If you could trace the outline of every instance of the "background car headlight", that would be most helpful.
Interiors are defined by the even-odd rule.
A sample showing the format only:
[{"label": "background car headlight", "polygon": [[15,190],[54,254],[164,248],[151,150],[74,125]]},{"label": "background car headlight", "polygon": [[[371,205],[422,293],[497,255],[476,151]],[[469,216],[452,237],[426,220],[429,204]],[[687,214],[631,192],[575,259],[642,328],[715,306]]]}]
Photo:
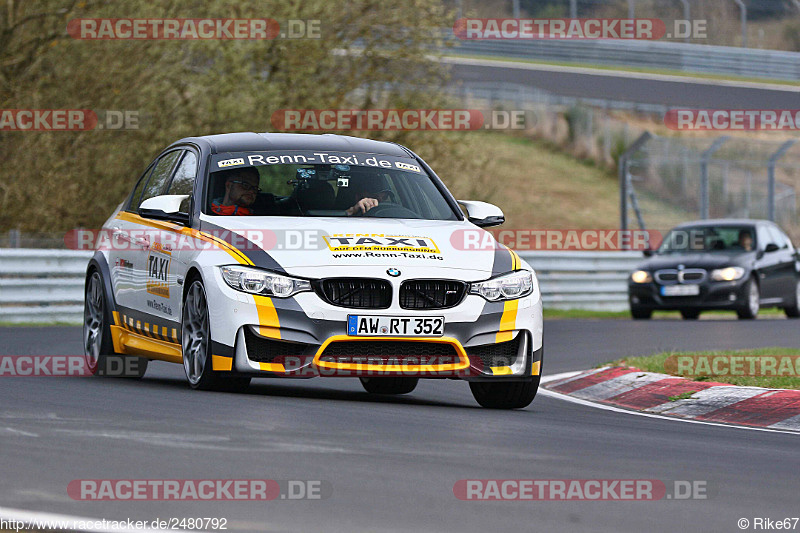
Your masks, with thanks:
[{"label": "background car headlight", "polygon": [[517,299],[529,295],[533,290],[533,274],[529,271],[516,271],[481,282],[471,283],[469,293],[472,294],[477,294],[490,301],[496,301]]},{"label": "background car headlight", "polygon": [[744,275],[745,269],[741,267],[726,267],[728,268],[718,269],[712,270],[711,274],[711,278],[716,281],[731,281],[739,279]]},{"label": "background car headlight", "polygon": [[309,281],[252,268],[239,266],[222,266],[220,268],[224,281],[232,288],[244,292],[284,298],[300,292],[313,290]]},{"label": "background car headlight", "polygon": [[632,281],[635,283],[647,283],[652,281],[652,276],[648,271],[639,270],[634,272],[631,276]]}]

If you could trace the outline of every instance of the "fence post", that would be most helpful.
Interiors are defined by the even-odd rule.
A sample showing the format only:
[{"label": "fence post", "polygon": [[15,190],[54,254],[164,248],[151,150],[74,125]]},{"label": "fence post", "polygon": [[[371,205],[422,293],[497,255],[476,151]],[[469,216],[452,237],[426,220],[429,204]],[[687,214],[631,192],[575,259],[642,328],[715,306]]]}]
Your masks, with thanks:
[{"label": "fence post", "polygon": [[709,219],[709,187],[708,164],[711,157],[729,138],[729,136],[722,136],[714,141],[710,147],[701,155],[701,176],[700,199],[700,219]]},{"label": "fence post", "polygon": [[742,43],[742,47],[747,47],[747,8],[743,1],[744,0],[733,0],[739,6],[741,15],[741,21]]},{"label": "fence post", "polygon": [[575,19],[577,18],[577,0],[570,0],[570,18]]},{"label": "fence post", "polygon": [[783,143],[780,148],[769,157],[768,164],[768,219],[774,222],[776,218],[775,177],[775,167],[777,162],[796,141],[796,138]]},{"label": "fence post", "polygon": [[15,228],[8,231],[8,243],[9,248],[21,248],[21,234],[19,228]]},{"label": "fence post", "polygon": [[627,181],[628,171],[628,158],[651,138],[653,135],[646,131],[627,148],[624,153],[620,155],[618,166],[620,193],[620,229],[624,231],[628,229],[628,220],[627,203],[628,185]]},{"label": "fence post", "polygon": [[[688,0],[678,0],[683,4],[683,8],[684,14],[683,12],[684,20],[690,24],[690,28],[694,29],[691,23],[691,9]],[[687,43],[689,43],[691,38],[691,30],[689,35],[683,39]]]}]

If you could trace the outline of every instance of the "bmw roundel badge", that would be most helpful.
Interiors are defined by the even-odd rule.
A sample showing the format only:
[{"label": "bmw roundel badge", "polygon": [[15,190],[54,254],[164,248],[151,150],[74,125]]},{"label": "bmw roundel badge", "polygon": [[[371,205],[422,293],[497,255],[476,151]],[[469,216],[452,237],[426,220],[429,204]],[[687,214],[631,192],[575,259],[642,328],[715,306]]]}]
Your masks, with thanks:
[{"label": "bmw roundel badge", "polygon": [[397,277],[401,274],[400,270],[399,270],[395,268],[391,268],[386,271],[388,275],[393,277]]}]

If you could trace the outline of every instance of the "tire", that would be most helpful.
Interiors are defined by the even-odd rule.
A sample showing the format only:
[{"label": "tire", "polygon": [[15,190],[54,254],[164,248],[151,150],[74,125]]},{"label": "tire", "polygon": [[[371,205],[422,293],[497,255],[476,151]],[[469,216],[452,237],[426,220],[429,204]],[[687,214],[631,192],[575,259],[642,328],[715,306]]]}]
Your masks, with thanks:
[{"label": "tire", "polygon": [[759,286],[755,279],[752,276],[745,285],[744,292],[746,299],[743,307],[737,309],[737,315],[739,319],[745,319],[749,320],[757,317],[760,307],[760,299]]},{"label": "tire", "polygon": [[537,393],[540,382],[541,376],[535,376],[532,380],[521,382],[469,382],[471,391],[476,401],[484,408],[497,409],[520,409],[528,406],[534,399]]},{"label": "tire", "polygon": [[374,394],[392,395],[407,394],[413,391],[418,384],[419,378],[399,377],[362,378],[359,378],[362,385],[367,392]]},{"label": "tire", "polygon": [[201,280],[195,278],[190,281],[184,301],[181,320],[181,343],[184,368],[190,388],[200,390],[214,390],[232,392],[239,392],[244,390],[249,386],[250,378],[246,377],[231,377],[213,370],[211,359],[210,324],[206,294]]},{"label": "tire", "polygon": [[800,280],[795,280],[795,290],[794,301],[793,305],[784,308],[784,311],[788,318],[800,318]]},{"label": "tire", "polygon": [[699,310],[681,310],[680,313],[683,319],[686,320],[696,320],[699,318],[700,312]]},{"label": "tire", "polygon": [[118,354],[114,352],[110,329],[111,313],[108,308],[103,278],[99,271],[92,269],[87,277],[85,288],[83,334],[84,356],[88,371],[93,375],[104,377],[122,377],[140,379],[144,376],[148,366],[148,359],[126,354]]},{"label": "tire", "polygon": [[634,320],[646,320],[651,318],[653,312],[652,310],[635,307],[630,308],[631,315]]}]

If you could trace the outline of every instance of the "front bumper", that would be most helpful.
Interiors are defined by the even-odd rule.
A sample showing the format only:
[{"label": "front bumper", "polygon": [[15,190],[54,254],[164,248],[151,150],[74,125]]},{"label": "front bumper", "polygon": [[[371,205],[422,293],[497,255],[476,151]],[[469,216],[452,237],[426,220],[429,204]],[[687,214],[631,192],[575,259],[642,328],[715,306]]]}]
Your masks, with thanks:
[{"label": "front bumper", "polygon": [[[449,309],[409,311],[395,306],[379,310],[355,310],[330,305],[313,292],[305,292],[286,299],[253,296],[230,289],[219,276],[217,283],[206,283],[210,314],[214,369],[246,375],[303,378],[322,376],[336,377],[373,376],[410,376],[475,380],[520,380],[539,375],[542,355],[542,307],[538,288],[528,297],[507,302],[488,302],[476,295],[467,295],[459,305]],[[407,316],[443,316],[445,323],[442,337],[360,337],[346,335],[348,314]],[[214,268],[207,275],[218,275]]]},{"label": "front bumper", "polygon": [[746,305],[747,299],[745,286],[749,277],[745,276],[739,280],[720,282],[707,280],[699,284],[699,294],[695,296],[662,296],[661,291],[662,285],[654,282],[640,284],[629,282],[628,289],[630,307],[647,310],[677,310],[686,309],[699,310],[736,309]]}]

